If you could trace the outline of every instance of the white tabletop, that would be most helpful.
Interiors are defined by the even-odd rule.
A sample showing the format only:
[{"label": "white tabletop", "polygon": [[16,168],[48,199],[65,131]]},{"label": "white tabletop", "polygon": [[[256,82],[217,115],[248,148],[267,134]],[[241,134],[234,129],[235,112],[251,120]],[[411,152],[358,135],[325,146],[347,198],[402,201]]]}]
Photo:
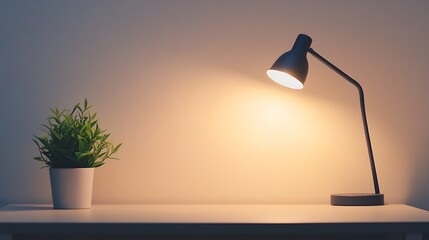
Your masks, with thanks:
[{"label": "white tabletop", "polygon": [[395,204],[381,206],[359,207],[351,207],[324,205],[93,205],[91,209],[73,210],[54,210],[51,205],[11,204],[0,209],[0,223],[48,223],[52,222],[77,223],[199,223],[366,223],[389,222],[429,222],[429,212],[424,210],[405,205]]},{"label": "white tabletop", "polygon": [[[79,210],[54,210],[51,205],[11,204],[0,209],[0,232],[26,232],[36,229],[42,231],[51,229],[54,223],[58,230],[66,231],[72,225],[84,228],[88,225],[101,227],[106,230],[119,229],[118,224],[122,227],[127,226],[127,231],[136,232],[152,231],[154,226],[160,231],[165,231],[159,226],[169,226],[168,231],[174,225],[181,225],[180,229],[185,229],[187,225],[194,225],[187,230],[196,230],[195,226],[205,226],[204,230],[207,230],[207,226],[223,226],[223,229],[236,230],[230,227],[241,226],[240,231],[257,230],[256,226],[270,226],[270,228],[261,228],[261,231],[276,230],[288,232],[292,231],[306,231],[313,230],[317,226],[316,230],[355,231],[396,231],[400,232],[409,231],[429,232],[429,212],[424,210],[405,205],[395,204],[381,206],[359,207],[349,207],[325,205],[93,205],[91,209]],[[346,226],[338,229],[338,224]],[[370,228],[376,224],[378,228]],[[245,226],[252,226],[248,230]]]}]

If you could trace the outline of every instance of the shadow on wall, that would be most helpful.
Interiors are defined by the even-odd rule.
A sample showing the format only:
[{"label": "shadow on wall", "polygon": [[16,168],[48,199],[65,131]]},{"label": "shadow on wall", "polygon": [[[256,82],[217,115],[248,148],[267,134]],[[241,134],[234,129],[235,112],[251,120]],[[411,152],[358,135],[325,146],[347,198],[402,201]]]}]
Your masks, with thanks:
[{"label": "shadow on wall", "polygon": [[409,188],[410,191],[408,195],[407,204],[420,208],[424,209],[429,211],[429,188],[428,183],[429,155],[429,151],[426,147],[426,149],[420,153],[415,161],[415,169],[413,177],[411,184]]}]

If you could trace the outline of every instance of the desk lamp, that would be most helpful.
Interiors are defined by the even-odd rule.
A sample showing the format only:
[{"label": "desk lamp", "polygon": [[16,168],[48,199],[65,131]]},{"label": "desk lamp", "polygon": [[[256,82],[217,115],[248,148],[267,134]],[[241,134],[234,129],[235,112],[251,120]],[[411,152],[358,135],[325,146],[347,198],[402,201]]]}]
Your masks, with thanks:
[{"label": "desk lamp", "polygon": [[299,34],[291,50],[285,53],[278,58],[269,70],[267,70],[267,75],[274,81],[280,85],[294,89],[302,89],[308,72],[308,62],[306,57],[307,52],[323,63],[356,87],[359,93],[361,113],[366,140],[370,163],[372,174],[375,193],[355,193],[333,194],[331,196],[331,204],[339,206],[361,206],[384,205],[384,195],[380,193],[376,170],[369,132],[364,101],[364,94],[363,89],[360,84],[334,65],[317,53],[314,49],[310,48],[312,41],[310,37],[304,34]]}]

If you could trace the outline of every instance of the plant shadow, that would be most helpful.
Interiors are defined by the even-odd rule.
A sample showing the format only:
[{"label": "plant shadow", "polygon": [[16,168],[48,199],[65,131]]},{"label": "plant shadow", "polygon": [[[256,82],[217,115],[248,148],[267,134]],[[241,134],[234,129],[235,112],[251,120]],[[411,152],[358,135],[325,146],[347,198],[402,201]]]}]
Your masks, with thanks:
[{"label": "plant shadow", "polygon": [[6,206],[0,209],[0,212],[13,211],[29,211],[46,210],[52,210],[54,206],[50,205],[6,205]]}]

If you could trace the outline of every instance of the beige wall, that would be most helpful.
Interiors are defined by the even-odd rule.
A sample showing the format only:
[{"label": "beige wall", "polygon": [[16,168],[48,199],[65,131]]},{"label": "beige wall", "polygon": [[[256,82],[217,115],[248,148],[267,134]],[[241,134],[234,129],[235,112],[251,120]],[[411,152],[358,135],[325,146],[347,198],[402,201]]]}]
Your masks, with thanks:
[{"label": "beige wall", "polygon": [[373,191],[356,90],[349,84],[309,55],[310,71],[304,90],[298,91],[283,88],[268,79],[264,73],[279,55],[290,48],[298,33],[306,33],[313,38],[313,48],[359,81],[365,89],[369,122],[381,188],[388,203],[408,203],[429,209],[429,190],[427,176],[429,168],[429,94],[428,68],[429,8],[428,1],[180,1],[0,1],[0,139],[2,155],[0,163],[0,204],[16,202],[50,202],[48,171],[30,159],[37,154],[31,136],[38,133],[50,106],[69,107],[87,97],[97,110],[102,127],[110,130],[114,142],[124,144],[118,156],[122,161],[112,161],[95,172],[94,203],[328,203],[330,194],[336,192],[362,192]]}]

